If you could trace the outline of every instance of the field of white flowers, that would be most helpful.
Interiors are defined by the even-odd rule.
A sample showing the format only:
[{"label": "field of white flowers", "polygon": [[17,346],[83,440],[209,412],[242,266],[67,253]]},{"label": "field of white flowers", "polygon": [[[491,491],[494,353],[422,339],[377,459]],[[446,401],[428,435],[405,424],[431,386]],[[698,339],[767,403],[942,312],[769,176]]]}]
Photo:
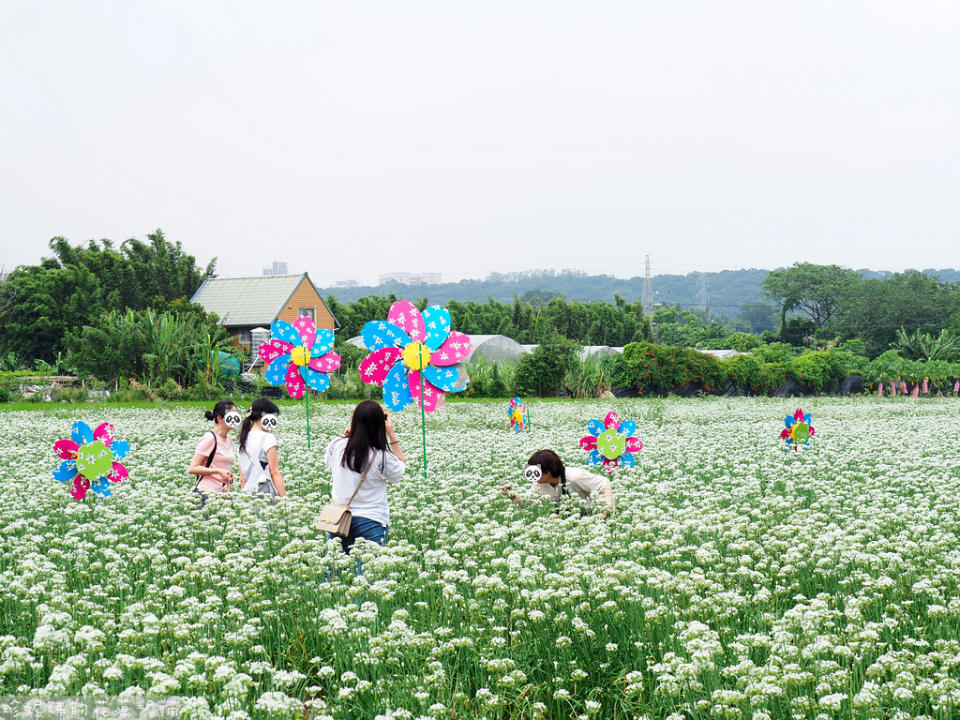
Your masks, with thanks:
[{"label": "field of white flowers", "polygon": [[[321,463],[326,441],[346,427],[352,405],[312,406],[313,451],[307,452],[303,407],[283,407],[280,426],[281,464],[291,499],[272,507],[244,497],[199,509],[185,470],[197,438],[209,427],[198,408],[137,409],[69,408],[0,414],[5,429],[0,447],[0,694],[158,694],[190,697],[184,706],[189,717],[392,718],[948,718],[960,715],[960,404],[955,400],[805,400],[817,431],[809,451],[786,454],[778,434],[796,401],[707,399],[531,403],[532,431],[517,435],[507,430],[506,402],[452,403],[428,420],[429,480],[419,475],[419,416],[410,410],[394,418],[410,462],[405,483],[391,488],[392,524],[385,549],[358,542],[365,573],[355,578],[352,561],[311,527],[329,493],[329,472]],[[534,450],[552,446],[571,465],[583,465],[586,453],[577,448],[588,421],[613,409],[636,422],[643,445],[635,468],[618,470],[613,483],[618,509],[609,522],[569,505],[556,515],[549,506],[515,507],[498,490],[504,480],[519,482],[525,458]],[[78,502],[50,474],[59,463],[51,448],[76,419],[114,422],[117,436],[130,441],[129,478],[109,498]]]}]

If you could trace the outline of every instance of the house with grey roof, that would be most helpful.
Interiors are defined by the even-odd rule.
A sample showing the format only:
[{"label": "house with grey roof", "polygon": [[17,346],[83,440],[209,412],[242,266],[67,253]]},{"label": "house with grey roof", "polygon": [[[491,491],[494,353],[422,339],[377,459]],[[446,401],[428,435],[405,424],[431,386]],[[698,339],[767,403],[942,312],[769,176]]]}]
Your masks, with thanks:
[{"label": "house with grey roof", "polygon": [[292,323],[298,316],[309,316],[314,320],[316,327],[337,330],[339,324],[323,299],[318,289],[306,273],[296,274],[226,278],[207,278],[192,297],[191,302],[200,304],[207,311],[218,315],[221,323],[235,338],[235,342],[246,350],[250,350],[251,340],[250,331],[256,328],[268,328],[275,320],[284,320]]}]

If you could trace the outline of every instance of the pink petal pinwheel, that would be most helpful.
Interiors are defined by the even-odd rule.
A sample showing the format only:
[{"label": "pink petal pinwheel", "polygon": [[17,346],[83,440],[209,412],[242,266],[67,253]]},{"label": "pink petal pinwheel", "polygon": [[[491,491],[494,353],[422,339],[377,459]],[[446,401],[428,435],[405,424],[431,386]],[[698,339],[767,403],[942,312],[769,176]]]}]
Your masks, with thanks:
[{"label": "pink petal pinwheel", "polygon": [[363,328],[362,339],[371,354],[360,363],[359,371],[364,382],[382,386],[384,404],[392,411],[399,412],[415,399],[424,412],[434,412],[442,406],[447,392],[458,392],[465,388],[468,380],[461,380],[460,368],[454,367],[469,355],[472,343],[465,334],[451,330],[450,312],[441,306],[428,307],[422,314],[409,300],[399,300],[391,306],[386,321],[368,321]]},{"label": "pink petal pinwheel", "polygon": [[271,385],[285,385],[289,396],[298,399],[303,397],[307,386],[322,393],[330,386],[329,373],[338,369],[341,361],[340,355],[332,351],[334,346],[334,333],[327,329],[317,329],[312,319],[306,316],[300,316],[292,324],[278,319],[271,326],[271,340],[261,345],[257,354],[266,366],[265,377]]},{"label": "pink petal pinwheel", "polygon": [[105,498],[111,494],[110,483],[119,483],[129,476],[128,469],[118,461],[126,456],[129,451],[129,442],[115,439],[113,426],[108,422],[101,423],[94,431],[84,422],[78,421],[72,425],[72,439],[61,439],[54,444],[54,453],[64,461],[52,472],[55,479],[62,482],[72,481],[71,496],[78,500],[83,500],[89,489]]},{"label": "pink petal pinwheel", "polygon": [[603,465],[605,470],[610,472],[619,465],[634,467],[636,463],[633,453],[641,450],[644,444],[637,438],[631,436],[636,432],[637,426],[633,420],[621,421],[616,412],[609,412],[602,422],[596,419],[590,420],[587,425],[589,434],[580,440],[581,449],[589,451],[589,461],[595,465]]},{"label": "pink petal pinwheel", "polygon": [[786,416],[784,422],[785,426],[780,436],[785,442],[784,450],[788,452],[791,448],[796,452],[801,445],[807,447],[811,446],[809,440],[814,436],[815,430],[811,423],[812,418],[810,413],[804,413],[799,407],[792,416]]}]

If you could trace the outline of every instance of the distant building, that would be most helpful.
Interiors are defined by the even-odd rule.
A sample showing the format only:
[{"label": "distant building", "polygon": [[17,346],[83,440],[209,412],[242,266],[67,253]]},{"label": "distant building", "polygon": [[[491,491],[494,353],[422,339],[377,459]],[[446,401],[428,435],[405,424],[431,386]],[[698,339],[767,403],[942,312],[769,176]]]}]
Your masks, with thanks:
[{"label": "distant building", "polygon": [[285,262],[273,261],[272,266],[263,269],[263,276],[288,275],[288,264]]},{"label": "distant building", "polygon": [[232,278],[209,278],[203,282],[190,301],[199,304],[208,312],[217,313],[222,325],[233,335],[235,344],[249,350],[252,343],[251,330],[260,327],[268,328],[276,320],[283,320],[292,323],[299,315],[313,318],[317,328],[336,329],[340,325],[327,306],[318,290],[306,273],[281,275]]},{"label": "distant building", "polygon": [[420,285],[437,284],[441,283],[441,273],[415,273],[395,272],[379,276],[379,282],[381,285],[390,282],[395,282],[407,285]]},{"label": "distant building", "polygon": [[351,279],[343,280],[337,281],[333,283],[333,287],[340,288],[350,288],[359,287],[360,283],[358,281]]}]

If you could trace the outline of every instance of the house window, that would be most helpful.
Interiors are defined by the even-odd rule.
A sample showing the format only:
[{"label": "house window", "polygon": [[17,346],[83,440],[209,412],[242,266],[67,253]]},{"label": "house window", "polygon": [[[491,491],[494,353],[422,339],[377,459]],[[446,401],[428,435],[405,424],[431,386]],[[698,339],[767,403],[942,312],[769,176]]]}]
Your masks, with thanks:
[{"label": "house window", "polygon": [[242,345],[250,345],[252,341],[251,336],[250,330],[241,330],[238,334],[238,343]]},{"label": "house window", "polygon": [[298,310],[298,316],[304,316],[308,317],[312,320],[315,320],[315,308],[311,307],[300,307]]}]

